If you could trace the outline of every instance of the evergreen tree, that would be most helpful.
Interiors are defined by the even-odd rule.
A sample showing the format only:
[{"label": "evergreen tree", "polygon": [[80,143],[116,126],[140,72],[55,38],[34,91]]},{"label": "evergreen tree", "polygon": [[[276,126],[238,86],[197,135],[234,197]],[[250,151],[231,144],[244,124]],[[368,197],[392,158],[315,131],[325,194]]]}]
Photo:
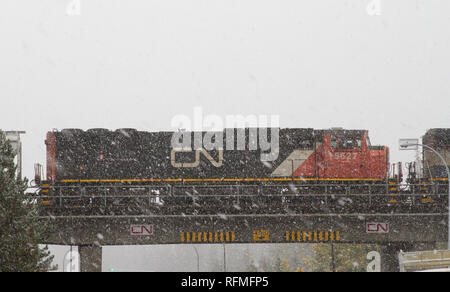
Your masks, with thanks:
[{"label": "evergreen tree", "polygon": [[27,184],[27,180],[16,177],[16,169],[13,150],[4,133],[0,130],[0,271],[5,272],[11,271],[30,272],[42,272],[54,269],[51,264],[54,256],[51,256],[47,246],[40,248],[39,244],[43,242],[46,236],[50,230],[48,222],[39,218],[38,213],[37,205],[33,197],[26,194]]}]

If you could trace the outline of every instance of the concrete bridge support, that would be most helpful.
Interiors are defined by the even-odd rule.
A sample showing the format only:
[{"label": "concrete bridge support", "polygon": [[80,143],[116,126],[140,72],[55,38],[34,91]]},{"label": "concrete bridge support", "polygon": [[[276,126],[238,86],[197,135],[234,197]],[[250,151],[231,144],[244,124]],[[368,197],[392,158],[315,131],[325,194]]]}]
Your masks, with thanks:
[{"label": "concrete bridge support", "polygon": [[400,250],[405,251],[412,251],[433,250],[437,247],[435,242],[418,242],[414,243],[406,242],[392,242],[394,243],[381,244],[381,272],[399,272],[400,270],[399,263],[398,254]]},{"label": "concrete bridge support", "polygon": [[83,272],[101,272],[102,270],[102,247],[97,245],[81,245],[78,247],[80,258],[80,271]]}]

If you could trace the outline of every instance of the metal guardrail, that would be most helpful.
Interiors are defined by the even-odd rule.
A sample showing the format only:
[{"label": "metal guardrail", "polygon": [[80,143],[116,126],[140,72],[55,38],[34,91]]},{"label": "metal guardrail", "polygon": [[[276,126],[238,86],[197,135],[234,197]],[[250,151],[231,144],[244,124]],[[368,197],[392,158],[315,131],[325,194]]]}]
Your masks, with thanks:
[{"label": "metal guardrail", "polygon": [[435,250],[433,251],[402,252],[399,253],[399,263],[401,272],[416,271],[432,270],[450,268],[450,250]]},{"label": "metal guardrail", "polygon": [[[45,189],[46,193],[42,193],[39,197],[43,205],[62,206],[70,205],[71,201],[78,200],[87,204],[94,203],[99,206],[102,201],[104,206],[125,199],[136,199],[147,200],[149,205],[164,205],[165,201],[186,199],[193,200],[224,199],[228,198],[233,200],[246,199],[281,199],[284,203],[295,202],[307,202],[312,200],[323,204],[334,203],[346,203],[359,204],[370,204],[378,202],[391,203],[400,203],[412,205],[437,202],[444,203],[448,195],[444,192],[439,192],[441,185],[398,185],[388,184],[384,185],[368,184],[342,185],[330,185],[313,184],[309,185],[221,185],[207,186],[203,185],[175,186],[171,185],[163,186],[136,185],[122,186],[113,185],[95,186],[51,186]],[[442,189],[446,190],[446,185],[442,183]]]}]

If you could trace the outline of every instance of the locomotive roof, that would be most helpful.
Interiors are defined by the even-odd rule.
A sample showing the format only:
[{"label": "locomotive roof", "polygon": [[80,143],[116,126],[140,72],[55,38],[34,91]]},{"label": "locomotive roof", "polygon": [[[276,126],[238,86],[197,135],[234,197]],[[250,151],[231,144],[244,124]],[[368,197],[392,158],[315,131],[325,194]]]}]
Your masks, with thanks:
[{"label": "locomotive roof", "polygon": [[[68,129],[63,129],[59,131],[54,129],[54,132],[67,133],[97,133],[120,132],[124,133],[133,132],[160,133],[171,133],[175,131],[141,131],[136,129],[130,128],[124,128],[113,130],[108,129],[104,128],[94,128],[86,130],[79,129],[73,128],[66,128]],[[314,132],[319,133],[352,134],[362,134],[368,130],[354,129],[348,129],[338,128],[324,129],[302,128],[279,128],[280,130],[308,132],[312,133]],[[247,127],[244,129],[255,129],[255,127]],[[227,128],[223,130],[232,129],[239,129],[237,128]],[[265,127],[259,127],[262,128],[267,128]]]},{"label": "locomotive roof", "polygon": [[439,146],[450,146],[450,128],[432,128],[434,129],[429,129],[425,134],[422,139],[424,144],[427,144]]},{"label": "locomotive roof", "polygon": [[356,130],[338,129],[329,129],[325,130],[322,130],[326,133],[330,133],[340,135],[360,135],[364,134],[367,130]]}]

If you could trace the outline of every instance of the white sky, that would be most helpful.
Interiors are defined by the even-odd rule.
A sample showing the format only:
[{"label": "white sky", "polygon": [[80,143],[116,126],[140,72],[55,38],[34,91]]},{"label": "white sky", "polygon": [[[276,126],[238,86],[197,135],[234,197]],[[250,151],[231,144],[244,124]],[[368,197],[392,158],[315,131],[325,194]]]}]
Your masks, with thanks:
[{"label": "white sky", "polygon": [[81,0],[81,15],[67,16],[66,8],[70,1],[52,0],[39,1],[9,0],[0,2],[0,95],[1,101],[0,128],[7,130],[27,130],[24,140],[24,174],[33,176],[33,162],[45,162],[45,131],[70,127],[85,129],[99,127],[114,129],[128,127],[154,131],[170,129],[170,120],[177,113],[192,115],[194,105],[202,106],[205,114],[279,114],[281,126],[325,128],[338,126],[369,129],[373,143],[391,146],[393,160],[409,159],[413,154],[397,152],[398,137],[421,137],[427,128],[450,126],[449,104],[450,82],[450,2],[445,0],[381,0],[381,16],[369,16],[366,11],[367,1],[354,0],[350,1],[323,0],[307,1],[227,0],[175,0],[155,1]]},{"label": "white sky", "polygon": [[337,127],[370,129],[372,144],[390,145],[392,161],[413,160],[413,153],[398,152],[398,138],[420,138],[429,127],[450,127],[450,0],[380,0],[382,5],[381,16],[369,16],[365,9],[370,0],[285,0],[279,1],[257,0],[138,0],[130,1],[108,0],[81,0],[81,15],[71,16],[66,15],[66,6],[71,0],[2,0],[0,6],[0,128],[7,130],[24,130],[24,175],[33,177],[33,162],[45,162],[45,133],[54,128],[122,128],[129,127],[152,131],[169,130],[172,116],[179,113],[192,115],[194,106],[202,106],[205,114],[279,114],[281,127],[305,127],[322,128]]}]

